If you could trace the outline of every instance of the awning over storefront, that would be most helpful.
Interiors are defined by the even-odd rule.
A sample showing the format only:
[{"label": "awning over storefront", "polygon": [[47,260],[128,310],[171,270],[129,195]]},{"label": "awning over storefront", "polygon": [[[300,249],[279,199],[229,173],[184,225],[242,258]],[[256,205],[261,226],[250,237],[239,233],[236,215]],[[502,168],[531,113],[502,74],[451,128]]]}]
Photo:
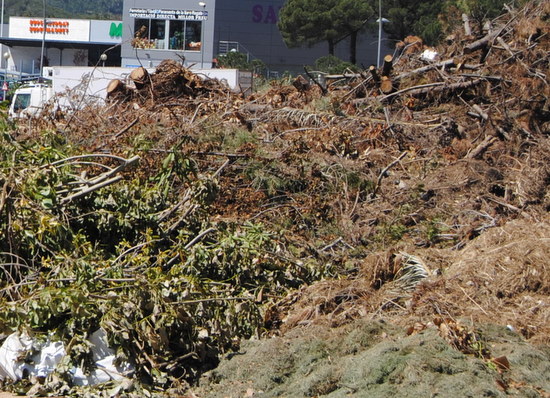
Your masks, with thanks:
[{"label": "awning over storefront", "polygon": [[[49,48],[64,49],[68,48],[75,49],[97,49],[99,45],[100,48],[107,49],[116,45],[112,43],[92,42],[59,41],[58,40],[45,40],[44,43],[45,47]],[[25,39],[0,37],[0,43],[9,47],[41,47],[42,43],[42,40],[30,39]]]}]

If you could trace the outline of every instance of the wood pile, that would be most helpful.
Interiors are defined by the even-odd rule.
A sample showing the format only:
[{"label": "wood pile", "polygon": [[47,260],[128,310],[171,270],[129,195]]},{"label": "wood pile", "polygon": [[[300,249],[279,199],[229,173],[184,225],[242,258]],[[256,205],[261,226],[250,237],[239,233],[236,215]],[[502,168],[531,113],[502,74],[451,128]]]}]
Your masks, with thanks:
[{"label": "wood pile", "polygon": [[[548,19],[550,8],[547,2],[532,1],[522,9],[513,9],[492,22],[490,31],[477,31],[466,23],[449,36],[447,42],[435,49],[437,56],[431,60],[423,57],[425,48],[418,37],[409,37],[393,55],[386,56],[380,68],[373,66],[359,73],[346,73],[325,86],[313,76],[271,82],[267,88],[244,98],[231,92],[218,82],[202,79],[175,61],[165,61],[151,74],[141,68],[132,73],[131,83],[115,81],[109,86],[110,98],[116,106],[110,106],[102,113],[86,113],[81,119],[94,117],[93,125],[103,129],[106,140],[97,134],[90,139],[85,131],[77,131],[87,123],[71,124],[71,136],[101,142],[93,147],[115,148],[140,130],[142,123],[160,123],[178,132],[183,120],[191,131],[216,118],[226,131],[243,126],[271,143],[274,137],[285,140],[285,144],[346,159],[362,159],[370,153],[368,165],[376,170],[373,180],[379,182],[379,172],[405,152],[418,156],[442,158],[450,164],[457,161],[479,162],[499,170],[500,178],[491,188],[503,196],[496,198],[507,210],[521,209],[525,204],[550,202],[547,190],[549,175],[545,150],[550,129],[550,112],[548,75],[550,47]],[[151,138],[169,144],[178,140],[174,133]],[[136,115],[136,102],[143,111]],[[120,122],[113,125],[113,113]]]},{"label": "wood pile", "polygon": [[116,78],[110,82],[107,88],[107,99],[111,101],[123,102],[132,101],[138,101],[143,104],[151,99],[155,103],[182,98],[193,98],[207,96],[213,91],[226,94],[230,89],[215,79],[203,79],[174,60],[164,60],[157,67],[154,73],[150,74],[145,67],[140,67],[133,70],[128,77],[128,84]]}]

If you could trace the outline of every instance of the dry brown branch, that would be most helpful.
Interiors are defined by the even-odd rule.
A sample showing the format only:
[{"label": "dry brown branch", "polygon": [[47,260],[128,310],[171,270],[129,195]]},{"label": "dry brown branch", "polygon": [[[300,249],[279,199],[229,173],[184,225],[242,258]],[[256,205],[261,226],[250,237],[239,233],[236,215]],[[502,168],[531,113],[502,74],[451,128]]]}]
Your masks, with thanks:
[{"label": "dry brown branch", "polygon": [[400,156],[389,164],[379,173],[376,184],[372,193],[371,198],[374,198],[378,192],[380,188],[383,179],[387,174],[388,171],[393,167],[399,163],[408,153],[408,151],[406,151],[402,153],[401,152]]},{"label": "dry brown branch", "polygon": [[483,154],[487,149],[490,146],[496,141],[498,140],[496,137],[492,136],[487,136],[479,145],[466,155],[466,158],[470,159],[474,159],[477,158]]},{"label": "dry brown branch", "polygon": [[474,80],[449,84],[445,82],[439,82],[427,84],[411,87],[394,92],[380,98],[379,99],[382,103],[394,97],[398,96],[402,94],[407,93],[412,96],[420,96],[428,94],[432,94],[441,93],[446,91],[453,92],[453,91],[466,89],[474,86],[483,82],[484,81],[481,79]]}]

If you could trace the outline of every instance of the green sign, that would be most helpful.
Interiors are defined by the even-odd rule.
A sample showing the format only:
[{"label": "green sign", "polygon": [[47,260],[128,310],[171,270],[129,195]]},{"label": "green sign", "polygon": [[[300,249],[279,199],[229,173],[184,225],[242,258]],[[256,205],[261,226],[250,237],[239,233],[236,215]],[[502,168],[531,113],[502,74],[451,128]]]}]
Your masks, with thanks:
[{"label": "green sign", "polygon": [[113,22],[110,26],[110,30],[109,33],[111,37],[122,37],[122,23],[117,24]]}]

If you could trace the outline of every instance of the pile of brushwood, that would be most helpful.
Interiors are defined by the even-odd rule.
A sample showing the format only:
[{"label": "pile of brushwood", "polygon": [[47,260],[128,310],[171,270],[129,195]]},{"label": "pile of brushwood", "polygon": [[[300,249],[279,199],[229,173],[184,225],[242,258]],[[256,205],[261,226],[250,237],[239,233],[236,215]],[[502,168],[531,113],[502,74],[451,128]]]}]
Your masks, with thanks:
[{"label": "pile of brushwood", "polygon": [[[140,68],[131,83],[111,82],[107,104],[66,114],[52,114],[15,124],[2,119],[0,154],[0,341],[15,331],[28,332],[35,340],[63,340],[67,355],[60,367],[44,379],[4,380],[4,387],[44,394],[117,394],[132,396],[185,394],[204,372],[216,367],[223,353],[238,349],[241,339],[283,333],[320,321],[337,328],[359,317],[382,318],[413,329],[436,328],[466,354],[494,360],[476,349],[469,330],[459,328],[459,318],[510,326],[530,342],[548,344],[550,337],[548,296],[550,292],[548,233],[550,201],[549,2],[531,1],[523,9],[511,9],[479,31],[462,25],[442,46],[428,51],[418,39],[407,39],[380,67],[334,77],[271,81],[246,97],[215,81],[203,81],[176,62],[166,60],[151,74]],[[132,383],[113,382],[91,387],[77,387],[71,383],[70,368],[92,369],[90,335],[102,327],[119,360],[133,363]]]}]

